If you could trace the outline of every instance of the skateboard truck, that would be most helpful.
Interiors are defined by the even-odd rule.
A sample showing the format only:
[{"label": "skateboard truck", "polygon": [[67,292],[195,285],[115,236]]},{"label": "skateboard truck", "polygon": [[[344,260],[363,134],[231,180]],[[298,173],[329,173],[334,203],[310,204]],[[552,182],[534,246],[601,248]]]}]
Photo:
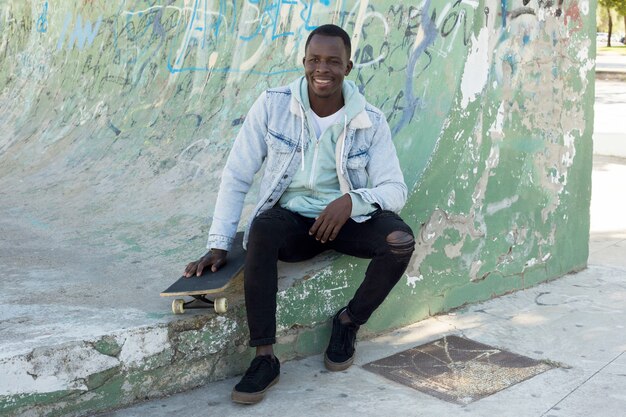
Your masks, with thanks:
[{"label": "skateboard truck", "polygon": [[194,299],[186,302],[184,299],[175,299],[172,303],[172,312],[175,314],[184,314],[185,310],[192,309],[198,309],[213,308],[216,313],[221,314],[225,313],[228,308],[227,298],[223,297],[219,297],[214,300],[209,299],[203,295],[191,295]]}]

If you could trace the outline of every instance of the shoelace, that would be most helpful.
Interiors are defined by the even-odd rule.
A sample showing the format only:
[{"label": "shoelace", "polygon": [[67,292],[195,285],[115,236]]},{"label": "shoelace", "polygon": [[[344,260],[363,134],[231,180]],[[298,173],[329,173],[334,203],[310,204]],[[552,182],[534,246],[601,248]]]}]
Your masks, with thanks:
[{"label": "shoelace", "polygon": [[332,338],[336,341],[332,345],[332,349],[336,351],[341,351],[347,353],[351,343],[350,338],[350,333],[348,327],[349,326],[342,325],[338,326],[337,325],[336,336]]}]

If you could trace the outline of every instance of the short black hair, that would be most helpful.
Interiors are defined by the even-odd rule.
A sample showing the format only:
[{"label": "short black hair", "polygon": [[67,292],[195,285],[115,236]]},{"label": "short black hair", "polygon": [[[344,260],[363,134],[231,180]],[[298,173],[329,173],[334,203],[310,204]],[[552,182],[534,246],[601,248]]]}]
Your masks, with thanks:
[{"label": "short black hair", "polygon": [[350,37],[347,32],[340,27],[333,24],[325,24],[314,29],[309,35],[305,44],[305,52],[311,40],[314,35],[320,35],[327,36],[340,37],[344,43],[348,56],[349,60],[351,56],[351,42]]}]

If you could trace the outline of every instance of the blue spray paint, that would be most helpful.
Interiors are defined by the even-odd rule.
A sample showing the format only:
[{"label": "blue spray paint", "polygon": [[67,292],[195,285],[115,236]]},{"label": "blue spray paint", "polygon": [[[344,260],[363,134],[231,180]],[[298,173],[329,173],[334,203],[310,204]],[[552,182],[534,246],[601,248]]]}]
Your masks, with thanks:
[{"label": "blue spray paint", "polygon": [[281,37],[293,36],[295,32],[286,32],[278,33],[281,11],[284,5],[288,5],[288,7],[292,7],[297,4],[297,1],[291,0],[276,0],[267,4],[261,13],[260,22],[254,33],[249,36],[240,36],[240,39],[244,41],[249,41],[260,35],[265,36],[266,27],[262,25],[264,15],[271,21],[271,25],[269,25],[272,29],[272,40],[275,40]]},{"label": "blue spray paint", "polygon": [[429,16],[428,12],[431,0],[427,0],[421,12],[421,27],[424,32],[424,36],[419,45],[414,50],[409,58],[407,65],[407,71],[404,95],[406,98],[406,105],[402,111],[401,117],[398,123],[392,130],[392,135],[396,135],[400,130],[410,122],[419,103],[420,99],[414,97],[413,88],[413,83],[415,67],[419,57],[423,54],[427,47],[433,44],[437,37],[438,31],[435,24]]},{"label": "blue spray paint", "polygon": [[[243,71],[237,68],[210,68],[206,66],[186,66],[184,61],[187,54],[187,47],[198,47],[204,49],[212,47],[207,42],[208,31],[211,26],[210,36],[214,36],[214,45],[227,33],[236,34],[237,20],[236,8],[233,4],[234,15],[230,24],[226,18],[228,0],[220,0],[218,15],[213,23],[207,21],[208,0],[195,0],[193,6],[189,23],[182,42],[183,47],[174,52],[174,47],[169,51],[167,64],[168,71],[173,74],[193,71],[240,73],[260,75],[275,75],[300,71],[299,67],[268,71],[250,70]],[[269,42],[286,37],[293,37],[297,47],[306,34],[317,27],[310,24],[312,14],[315,1],[279,0],[272,0],[259,10],[260,14],[259,22],[250,34],[237,36],[238,41],[249,42],[261,37],[263,42]],[[303,6],[298,15],[303,23],[295,31],[281,31],[280,24],[282,12],[286,8],[291,8],[299,5]],[[330,5],[330,1],[320,1],[321,6],[327,7]],[[259,0],[245,0],[250,4],[259,4]],[[198,45],[192,45],[191,38],[198,39]],[[222,29],[225,23],[231,26],[230,31],[226,28]],[[204,2],[204,9],[200,1]]]},{"label": "blue spray paint", "polygon": [[48,10],[48,1],[46,1],[43,6],[43,10],[39,17],[37,21],[37,30],[39,33],[43,33],[47,32],[48,24],[47,14]]},{"label": "blue spray paint", "polygon": [[[102,16],[99,17],[94,27],[90,21],[85,19],[85,25],[83,26],[82,16],[78,14],[74,29],[72,33],[69,37],[68,48],[69,50],[73,49],[75,43],[79,50],[82,50],[86,44],[90,46],[92,45],[99,30],[102,20]],[[72,19],[72,15],[68,13],[65,20],[61,35],[57,44],[57,51],[63,49],[64,39]]]}]

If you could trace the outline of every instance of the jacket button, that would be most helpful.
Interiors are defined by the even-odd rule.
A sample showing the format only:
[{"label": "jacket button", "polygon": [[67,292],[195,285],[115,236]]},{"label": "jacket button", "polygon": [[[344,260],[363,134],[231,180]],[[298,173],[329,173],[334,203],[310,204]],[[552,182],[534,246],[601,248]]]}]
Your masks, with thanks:
[{"label": "jacket button", "polygon": [[282,178],[287,179],[288,177],[288,175],[284,175],[284,177]]},{"label": "jacket button", "polygon": [[269,203],[273,202],[273,200],[271,197],[269,200],[268,198],[268,202],[271,202]]}]

